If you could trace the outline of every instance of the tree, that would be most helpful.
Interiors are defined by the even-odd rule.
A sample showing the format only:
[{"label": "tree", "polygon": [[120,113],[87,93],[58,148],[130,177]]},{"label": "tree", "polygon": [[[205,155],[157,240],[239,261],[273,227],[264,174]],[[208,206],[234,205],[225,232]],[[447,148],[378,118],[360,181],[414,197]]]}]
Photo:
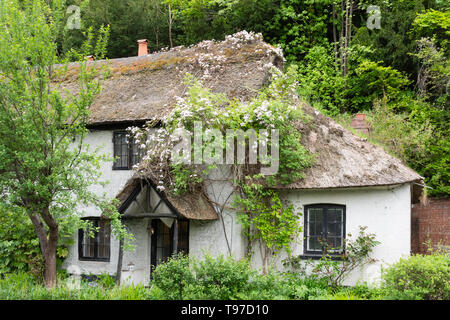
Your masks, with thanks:
[{"label": "tree", "polygon": [[137,45],[136,41],[140,39],[149,39],[149,47],[150,51],[160,50],[161,48],[169,46],[168,21],[168,8],[164,4],[162,0],[67,0],[67,4],[73,4],[80,7],[81,21],[81,29],[65,30],[57,40],[62,52],[66,52],[73,48],[80,48],[84,40],[83,33],[87,32],[89,28],[98,29],[103,25],[109,25],[111,38],[115,40],[108,42],[107,49],[107,56],[110,58],[116,58],[134,56],[137,54]]},{"label": "tree", "polygon": [[303,59],[310,49],[315,46],[325,46],[328,44],[327,33],[328,26],[331,22],[330,5],[332,0],[309,1],[295,0],[283,0],[275,2],[279,3],[270,21],[266,24],[266,28],[263,32],[265,39],[273,43],[279,44],[282,47],[288,61],[297,61]]},{"label": "tree", "polygon": [[[418,68],[409,53],[414,52],[415,48],[414,38],[409,32],[415,19],[417,14],[425,10],[427,1],[423,0],[411,0],[407,1],[397,0],[365,0],[361,6],[365,12],[368,7],[372,5],[380,6],[380,29],[369,30],[366,25],[366,20],[361,21],[360,27],[356,31],[354,38],[354,43],[360,44],[373,47],[374,51],[370,58],[375,61],[383,61],[385,66],[390,66],[400,71],[410,74],[410,79],[414,79]],[[368,19],[368,14],[363,14],[361,18]]]},{"label": "tree", "polygon": [[[5,0],[0,8],[0,200],[3,208],[9,208],[11,213],[25,214],[32,222],[44,261],[44,279],[47,287],[54,287],[56,283],[56,255],[60,229],[64,226],[72,226],[73,230],[81,226],[88,229],[88,224],[81,222],[81,206],[93,204],[101,209],[105,217],[110,218],[115,234],[123,238],[126,234],[120,222],[115,204],[107,199],[92,192],[89,187],[98,181],[100,161],[107,160],[104,156],[89,151],[82,141],[87,132],[85,125],[89,115],[89,107],[99,89],[99,84],[94,77],[97,72],[94,68],[88,68],[85,61],[78,62],[79,81],[77,94],[59,91],[57,83],[66,70],[64,63],[69,59],[57,56],[56,37],[63,23],[64,1],[53,1],[51,8],[44,0]],[[100,58],[104,53],[109,29],[101,29],[99,40],[95,48],[87,42],[82,47]],[[81,55],[71,50],[72,56],[84,57],[85,52]],[[93,40],[91,34],[87,40]]]}]

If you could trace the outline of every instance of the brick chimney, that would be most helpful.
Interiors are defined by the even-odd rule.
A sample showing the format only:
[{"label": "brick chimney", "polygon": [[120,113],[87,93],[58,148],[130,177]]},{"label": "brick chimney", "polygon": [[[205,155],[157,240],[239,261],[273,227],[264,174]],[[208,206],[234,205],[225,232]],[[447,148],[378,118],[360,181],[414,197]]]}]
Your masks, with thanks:
[{"label": "brick chimney", "polygon": [[148,40],[146,39],[142,39],[137,41],[138,43],[138,56],[148,55]]},{"label": "brick chimney", "polygon": [[351,126],[353,128],[357,131],[366,135],[369,135],[370,128],[367,122],[366,121],[366,115],[362,113],[358,113],[352,121]]},{"label": "brick chimney", "polygon": [[94,56],[93,55],[89,55],[84,58],[88,61],[94,61]]}]

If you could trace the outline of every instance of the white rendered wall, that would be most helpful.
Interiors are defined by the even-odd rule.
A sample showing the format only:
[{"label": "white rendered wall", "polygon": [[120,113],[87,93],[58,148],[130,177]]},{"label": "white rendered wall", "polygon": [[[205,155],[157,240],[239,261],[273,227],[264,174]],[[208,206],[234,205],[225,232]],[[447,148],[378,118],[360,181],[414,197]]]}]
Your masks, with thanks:
[{"label": "white rendered wall", "polygon": [[[303,212],[303,206],[311,204],[338,204],[346,206],[346,234],[351,233],[353,240],[359,232],[359,226],[368,226],[367,232],[375,234],[377,240],[382,243],[375,248],[371,256],[376,262],[366,266],[361,270],[355,270],[343,284],[352,285],[360,281],[366,281],[371,282],[379,279],[382,266],[396,262],[399,258],[410,254],[410,188],[409,184],[399,186],[390,187],[319,190],[303,190],[287,191],[282,194],[282,198],[286,199],[293,204],[297,212]],[[221,220],[212,222],[191,222],[190,239],[190,253],[201,258],[205,250],[215,256],[228,253]],[[232,245],[232,253],[235,258],[242,258],[245,253],[245,240],[240,233],[241,229],[233,212],[229,211],[225,218],[225,226],[228,238]],[[303,232],[291,246],[293,255],[303,255]],[[262,265],[259,251],[256,247],[252,264],[254,268],[261,269]],[[281,269],[282,261],[287,255],[281,254],[274,259],[276,268]],[[301,216],[302,225],[305,217]]]},{"label": "white rendered wall", "polygon": [[[86,261],[80,261],[78,258],[78,232],[73,237],[74,243],[69,249],[69,254],[63,264],[63,268],[67,269],[71,266],[76,266],[82,274],[96,274],[107,273],[112,274],[116,273],[118,255],[119,241],[111,236],[111,249],[110,262]],[[101,181],[105,181],[110,182],[104,187],[98,185],[91,186],[92,191],[100,195],[105,193],[112,200],[123,187],[132,174],[132,170],[112,170],[113,162],[109,161],[101,163],[101,173],[102,171]],[[99,154],[106,154],[112,158],[113,154],[113,130],[92,130],[86,137],[84,141],[84,145],[89,146],[89,150],[93,151],[99,147]],[[80,209],[85,217],[98,217],[102,214],[96,207],[88,207]]]},{"label": "white rendered wall", "polygon": [[[381,266],[396,262],[399,258],[410,254],[410,185],[406,184],[401,186],[389,187],[319,190],[297,190],[284,192],[281,197],[290,201],[299,212],[303,212],[303,205],[324,203],[346,205],[346,233],[357,234],[360,226],[367,226],[370,233],[375,233],[380,245],[375,248],[372,257],[379,261],[353,273],[344,284],[355,284],[358,280],[371,281],[379,278]],[[219,204],[227,203],[223,213],[223,220],[207,221],[190,221],[189,242],[190,254],[200,258],[206,253],[216,256],[222,254],[226,255],[230,252],[236,258],[244,257],[246,250],[246,239],[242,236],[241,227],[234,212],[229,207],[232,201],[232,189],[230,183],[224,181],[227,174],[222,173],[217,175],[217,180],[208,186],[208,194],[212,201]],[[149,278],[150,262],[150,239],[147,229],[149,219],[131,221],[126,224],[136,236],[136,251],[124,253],[122,279],[128,278],[128,282],[147,282]],[[118,241],[112,238],[110,262],[78,261],[78,236],[74,235],[74,245],[69,248],[69,255],[62,266],[66,268],[72,265],[79,267],[82,273],[90,273],[99,274],[104,272],[116,274],[118,255]],[[94,192],[105,193],[111,198],[115,197],[132,174],[132,170],[112,170],[112,162],[102,164],[102,180],[111,182],[104,188],[99,186],[93,188]],[[92,131],[85,140],[92,148],[101,147],[101,152],[113,155],[112,131]],[[292,246],[293,254],[298,255],[303,254],[303,234],[300,234],[297,241]],[[86,208],[84,216],[99,216],[100,212],[94,208]],[[261,268],[261,260],[256,251],[253,264],[256,269]],[[135,265],[132,271],[127,271],[130,261]],[[284,257],[280,255],[276,261],[279,266]]]},{"label": "white rendered wall", "polygon": [[[368,265],[361,270],[355,270],[344,283],[348,285],[356,284],[359,280],[371,282],[379,279],[382,265],[386,265],[398,261],[401,256],[410,256],[410,224],[411,218],[410,185],[406,184],[402,186],[377,188],[337,189],[325,191],[293,191],[286,193],[285,197],[301,210],[304,205],[321,203],[340,204],[346,206],[346,234],[351,233],[353,240],[359,232],[359,226],[367,226],[367,232],[376,234],[376,239],[382,243],[375,247],[371,257],[378,259],[375,263]],[[293,253],[298,255],[303,253],[303,234],[301,234],[298,241],[293,246]]]}]

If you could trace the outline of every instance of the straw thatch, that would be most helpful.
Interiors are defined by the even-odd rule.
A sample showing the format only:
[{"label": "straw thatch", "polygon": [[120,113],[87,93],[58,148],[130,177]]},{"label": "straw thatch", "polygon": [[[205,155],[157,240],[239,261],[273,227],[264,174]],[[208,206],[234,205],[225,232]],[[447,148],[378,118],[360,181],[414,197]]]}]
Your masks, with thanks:
[{"label": "straw thatch", "polygon": [[302,143],[314,156],[315,160],[312,166],[305,171],[305,178],[283,187],[289,189],[312,189],[381,186],[400,184],[424,180],[421,176],[406,166],[398,159],[390,155],[381,148],[370,143],[365,139],[354,134],[313,108],[305,104],[301,107],[310,120],[305,122],[298,122],[297,126],[302,134]]},{"label": "straw thatch", "polygon": [[[218,216],[207,196],[200,190],[197,192],[186,194],[182,196],[173,196],[165,191],[159,191],[155,190],[175,214],[191,220],[214,220],[218,219]],[[136,192],[140,192],[142,184],[148,183],[154,187],[153,182],[147,177],[146,177],[137,174],[129,179],[125,185],[116,197],[120,202],[120,206],[119,211],[123,212],[126,208],[126,201]]]},{"label": "straw thatch", "polygon": [[[230,97],[245,99],[256,94],[257,90],[268,80],[270,67],[274,65],[282,68],[283,58],[278,55],[275,48],[261,41],[259,36],[245,34],[240,36],[230,37],[226,40],[221,42],[205,41],[189,48],[178,47],[166,52],[160,52],[144,56],[101,61],[87,62],[88,66],[94,66],[98,68],[107,65],[106,69],[110,76],[101,81],[102,89],[92,106],[89,121],[89,125],[98,125],[125,122],[132,122],[160,118],[169,113],[175,102],[175,97],[182,96],[186,89],[184,81],[187,72],[201,80],[204,86],[210,88],[215,92],[225,93]],[[79,65],[75,63],[68,66],[63,78],[56,81],[63,89],[69,89],[73,94],[77,92],[77,78],[79,71]]]},{"label": "straw thatch", "polygon": [[[225,41],[221,42],[206,41],[188,48],[176,48],[169,51],[138,57],[93,62],[89,64],[97,66],[108,65],[112,75],[102,82],[102,91],[91,108],[90,125],[113,124],[160,119],[171,111],[177,96],[182,96],[186,89],[184,79],[186,71],[201,79],[204,86],[232,97],[244,100],[251,98],[269,79],[269,70],[272,65],[282,68],[283,59],[274,48],[263,42],[261,38],[244,36],[230,37]],[[305,178],[280,188],[293,189],[313,189],[382,186],[402,184],[422,180],[422,177],[380,148],[369,143],[309,106],[305,105],[302,110],[312,118],[308,123],[298,122],[298,128],[302,133],[302,142],[309,151],[315,155],[315,162],[305,173]],[[165,193],[163,195],[176,211],[187,218],[204,220],[217,219],[217,215],[207,197],[203,192],[189,194],[183,197],[173,197]],[[58,82],[63,87],[76,92],[76,82],[77,64],[69,66],[69,71],[63,80]],[[117,197],[123,203],[130,195],[142,177],[133,177]]]}]

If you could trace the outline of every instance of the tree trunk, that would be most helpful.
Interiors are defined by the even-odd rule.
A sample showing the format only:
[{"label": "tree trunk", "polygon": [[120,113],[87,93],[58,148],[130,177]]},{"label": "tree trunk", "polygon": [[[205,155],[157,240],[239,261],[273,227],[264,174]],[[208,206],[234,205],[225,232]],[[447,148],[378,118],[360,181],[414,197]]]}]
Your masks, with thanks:
[{"label": "tree trunk", "polygon": [[168,7],[169,23],[169,34],[170,48],[173,48],[172,31],[172,25],[173,19],[172,21],[173,16],[172,18],[172,13],[170,3]]},{"label": "tree trunk", "polygon": [[336,27],[335,23],[336,17],[336,7],[334,2],[333,1],[332,8],[332,17],[333,39],[333,43],[335,60],[335,64],[337,67],[338,63],[338,48],[336,31]]},{"label": "tree trunk", "polygon": [[345,46],[344,75],[346,76],[348,73],[348,48],[350,47],[351,41],[352,24],[353,6],[353,0],[349,0],[347,4],[346,23],[346,41]]},{"label": "tree trunk", "polygon": [[[343,54],[344,42],[344,21],[345,17],[344,14],[341,18],[340,25],[341,25],[340,32],[339,43],[340,63],[340,68],[341,72],[343,72],[344,58]],[[345,0],[342,0],[341,3],[341,14],[343,14],[345,7]]]},{"label": "tree trunk", "polygon": [[349,22],[349,0],[346,0],[345,3],[345,25],[344,23],[345,29],[344,39],[343,58],[343,76],[345,77],[347,74],[347,56],[349,43],[348,42],[348,36],[349,26],[348,28]]},{"label": "tree trunk", "polygon": [[43,256],[44,260],[44,280],[46,287],[51,288],[56,287],[56,275],[57,273],[56,254],[58,242],[58,225],[54,219],[49,213],[48,208],[43,210],[42,215],[43,218],[49,228],[49,232],[48,237],[44,226],[39,215],[33,214],[29,216],[32,222],[39,240],[40,244],[41,252]]},{"label": "tree trunk", "polygon": [[57,267],[56,260],[56,249],[54,250],[47,250],[44,256],[44,280],[46,287],[51,288],[57,287],[56,286],[56,278],[57,270],[56,265]]},{"label": "tree trunk", "polygon": [[57,260],[56,256],[58,240],[58,227],[50,229],[50,233],[47,247],[44,254],[44,279],[46,287],[51,288],[56,287],[57,265]]}]

